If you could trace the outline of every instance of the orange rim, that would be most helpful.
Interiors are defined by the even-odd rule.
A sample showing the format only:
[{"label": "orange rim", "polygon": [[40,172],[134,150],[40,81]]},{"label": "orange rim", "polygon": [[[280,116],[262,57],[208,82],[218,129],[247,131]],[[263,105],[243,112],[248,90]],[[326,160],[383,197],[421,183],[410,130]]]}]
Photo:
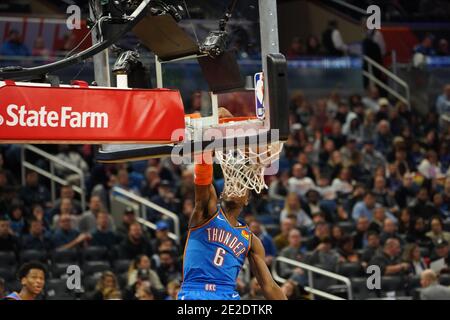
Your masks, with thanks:
[{"label": "orange rim", "polygon": [[219,123],[222,124],[226,123],[235,122],[251,120],[255,120],[258,118],[255,116],[248,116],[244,117],[235,117],[225,118],[219,119]]},{"label": "orange rim", "polygon": [[201,114],[199,113],[194,113],[190,114],[185,114],[185,117],[193,119],[196,119],[201,118]]}]

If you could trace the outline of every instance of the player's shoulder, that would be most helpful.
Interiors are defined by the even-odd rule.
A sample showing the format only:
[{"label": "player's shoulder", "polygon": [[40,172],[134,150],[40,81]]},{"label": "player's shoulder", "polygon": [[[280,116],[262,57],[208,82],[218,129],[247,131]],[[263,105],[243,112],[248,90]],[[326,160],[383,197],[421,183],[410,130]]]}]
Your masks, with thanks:
[{"label": "player's shoulder", "polygon": [[8,300],[10,301],[15,300],[21,300],[20,296],[15,292],[13,292],[11,293],[5,297],[1,299],[0,300],[5,300],[3,301]]},{"label": "player's shoulder", "polygon": [[260,255],[264,255],[264,248],[262,242],[259,238],[259,237],[251,233],[250,237],[251,245],[250,249],[251,248],[249,253],[252,253]]},{"label": "player's shoulder", "polygon": [[196,230],[200,229],[209,225],[216,219],[219,214],[219,210],[215,210],[217,211],[213,214],[205,218],[198,221],[192,220],[190,221],[189,230],[193,231]]}]

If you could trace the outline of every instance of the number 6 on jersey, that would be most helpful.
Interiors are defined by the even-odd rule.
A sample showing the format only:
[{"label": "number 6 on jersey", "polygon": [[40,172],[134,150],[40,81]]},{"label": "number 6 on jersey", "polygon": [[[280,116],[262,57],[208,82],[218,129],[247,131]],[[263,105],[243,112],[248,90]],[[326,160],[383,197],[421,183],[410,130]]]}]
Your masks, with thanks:
[{"label": "number 6 on jersey", "polygon": [[218,247],[220,248],[217,248],[215,256],[213,261],[215,265],[221,267],[223,265],[224,261],[224,256],[226,253],[226,251],[222,248]]}]

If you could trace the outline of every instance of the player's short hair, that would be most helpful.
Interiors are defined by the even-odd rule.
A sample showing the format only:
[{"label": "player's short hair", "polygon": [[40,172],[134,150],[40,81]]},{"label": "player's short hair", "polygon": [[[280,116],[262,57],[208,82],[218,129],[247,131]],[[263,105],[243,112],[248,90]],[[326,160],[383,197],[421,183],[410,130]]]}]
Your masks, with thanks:
[{"label": "player's short hair", "polygon": [[17,277],[19,281],[20,280],[27,276],[30,271],[30,270],[35,269],[41,270],[45,275],[47,274],[47,270],[44,264],[38,261],[31,261],[26,263],[21,266],[17,273]]}]

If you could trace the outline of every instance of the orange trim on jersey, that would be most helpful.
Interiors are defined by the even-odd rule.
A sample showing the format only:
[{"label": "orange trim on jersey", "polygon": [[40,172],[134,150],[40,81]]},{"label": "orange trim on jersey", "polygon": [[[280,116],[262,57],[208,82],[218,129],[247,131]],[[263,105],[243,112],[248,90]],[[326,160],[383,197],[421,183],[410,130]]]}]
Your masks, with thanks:
[{"label": "orange trim on jersey", "polygon": [[[184,280],[184,269],[185,257],[186,251],[190,237],[190,232],[192,231],[188,230],[188,234],[186,240],[183,252],[183,258],[182,271],[182,275],[181,282],[185,281]],[[180,289],[181,291],[181,288]]]},{"label": "orange trim on jersey", "polygon": [[233,226],[229,221],[226,215],[223,211],[221,207],[220,209],[220,213],[221,211],[223,215],[229,225],[233,228],[238,229],[247,228],[247,225],[237,226]]},{"label": "orange trim on jersey", "polygon": [[189,228],[189,231],[194,230],[196,230],[203,227],[213,220],[215,218],[216,218],[219,213],[219,210],[217,210],[217,212],[211,217],[203,223],[200,225],[195,227]]},{"label": "orange trim on jersey", "polygon": [[250,234],[250,236],[248,248],[246,255],[247,258],[249,254],[252,246],[253,233],[252,232],[248,233]]}]

